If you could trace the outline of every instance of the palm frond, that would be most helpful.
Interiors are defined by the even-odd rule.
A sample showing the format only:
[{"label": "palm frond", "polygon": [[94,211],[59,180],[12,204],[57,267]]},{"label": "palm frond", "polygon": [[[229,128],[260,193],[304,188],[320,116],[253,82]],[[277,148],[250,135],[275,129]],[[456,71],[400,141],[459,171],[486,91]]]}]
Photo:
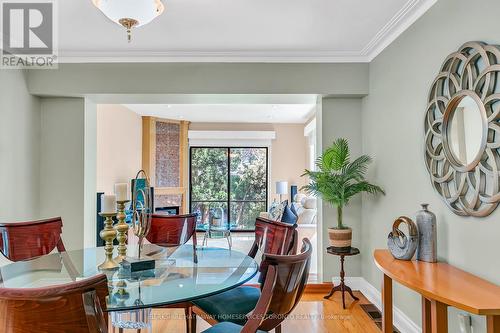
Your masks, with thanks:
[{"label": "palm frond", "polygon": [[319,170],[325,171],[326,169],[326,167],[324,161],[323,155],[322,155],[318,157],[315,162],[316,166],[318,169]]},{"label": "palm frond", "polygon": [[375,195],[376,194],[385,194],[384,190],[380,187],[376,185],[370,183],[366,181],[360,181],[362,182],[355,183],[349,186],[345,189],[346,195],[346,197],[350,198],[356,194],[364,192]]},{"label": "palm frond", "polygon": [[372,161],[371,157],[366,155],[362,155],[352,162],[345,165],[342,171],[348,178],[360,181],[364,179],[368,166]]},{"label": "palm frond", "polygon": [[344,138],[340,138],[334,141],[332,146],[325,151],[324,157],[328,159],[328,165],[334,170],[338,171],[342,169],[345,165],[349,163],[350,159],[350,154],[349,150],[348,141]]}]

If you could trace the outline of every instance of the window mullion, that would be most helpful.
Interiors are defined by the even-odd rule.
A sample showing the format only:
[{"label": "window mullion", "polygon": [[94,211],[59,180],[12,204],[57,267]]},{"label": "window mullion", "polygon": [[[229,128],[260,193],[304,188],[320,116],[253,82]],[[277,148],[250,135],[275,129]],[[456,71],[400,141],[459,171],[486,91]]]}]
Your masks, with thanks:
[{"label": "window mullion", "polygon": [[228,227],[231,228],[230,222],[231,220],[231,169],[231,156],[231,149],[229,146],[227,149],[227,175],[228,179],[227,188],[227,210],[228,208],[227,215],[227,219]]}]

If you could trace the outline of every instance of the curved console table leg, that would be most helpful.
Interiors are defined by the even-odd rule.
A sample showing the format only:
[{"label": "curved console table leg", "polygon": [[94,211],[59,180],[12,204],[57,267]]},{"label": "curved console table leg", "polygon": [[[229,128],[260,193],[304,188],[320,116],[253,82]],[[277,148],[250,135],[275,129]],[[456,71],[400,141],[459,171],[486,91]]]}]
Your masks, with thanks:
[{"label": "curved console table leg", "polygon": [[447,311],[448,305],[434,300],[430,302],[431,304],[431,333],[448,333],[448,318]]},{"label": "curved console table leg", "polygon": [[492,316],[487,316],[487,332],[490,333],[500,333],[500,315],[495,316],[491,315]]},{"label": "curved console table leg", "polygon": [[431,333],[431,328],[432,330],[431,323],[431,301],[430,301],[423,296],[422,297],[422,333]]},{"label": "curved console table leg", "polygon": [[393,333],[393,311],[392,280],[390,277],[384,274],[383,278],[382,293],[382,333]]}]

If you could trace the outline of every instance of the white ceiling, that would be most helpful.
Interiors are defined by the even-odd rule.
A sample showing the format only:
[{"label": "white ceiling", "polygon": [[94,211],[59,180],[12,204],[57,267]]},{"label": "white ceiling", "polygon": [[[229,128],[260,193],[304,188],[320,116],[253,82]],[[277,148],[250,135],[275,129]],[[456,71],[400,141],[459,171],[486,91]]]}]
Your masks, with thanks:
[{"label": "white ceiling", "polygon": [[62,62],[186,61],[297,62],[368,62],[375,56],[438,0],[209,0],[163,0],[167,8],[161,16],[146,26],[138,28],[133,34],[133,43],[127,43],[125,30],[109,20],[88,0],[58,0],[59,14],[59,55]]},{"label": "white ceiling", "polygon": [[193,122],[214,122],[237,123],[299,123],[303,124],[313,116],[315,109],[315,104],[125,104],[123,105],[141,116],[152,116],[170,119],[185,120]]}]

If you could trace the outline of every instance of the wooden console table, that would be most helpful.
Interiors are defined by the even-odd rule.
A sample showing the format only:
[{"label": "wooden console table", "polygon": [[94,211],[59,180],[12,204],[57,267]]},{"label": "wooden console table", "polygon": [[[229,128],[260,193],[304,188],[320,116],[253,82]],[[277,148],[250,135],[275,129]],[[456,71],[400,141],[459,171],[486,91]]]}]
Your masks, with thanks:
[{"label": "wooden console table", "polygon": [[388,250],[374,250],[374,262],[383,273],[382,299],[383,333],[392,333],[393,324],[392,279],[422,295],[422,333],[448,333],[447,307],[451,306],[478,315],[485,315],[487,319],[487,333],[500,333],[500,287],[485,280],[445,263],[430,263],[419,261],[404,261],[395,259]]}]

